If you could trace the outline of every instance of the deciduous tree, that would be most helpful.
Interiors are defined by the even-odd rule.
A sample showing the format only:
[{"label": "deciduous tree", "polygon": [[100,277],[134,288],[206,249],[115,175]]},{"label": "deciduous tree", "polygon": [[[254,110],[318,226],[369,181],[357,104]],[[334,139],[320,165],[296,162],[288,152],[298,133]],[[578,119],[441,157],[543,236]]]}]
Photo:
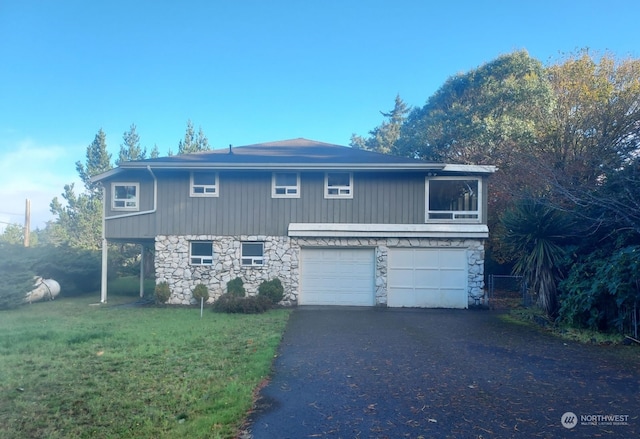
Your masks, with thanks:
[{"label": "deciduous tree", "polygon": [[638,163],[640,150],[640,60],[634,59],[618,61],[608,54],[597,60],[586,51],[582,51],[561,63],[548,67],[548,74],[554,90],[555,100],[553,111],[546,122],[539,148],[529,162],[541,179],[547,183],[550,194],[549,200],[566,209],[570,209],[597,228],[608,222],[607,227],[632,227],[640,234],[640,223],[638,186],[640,179]]}]

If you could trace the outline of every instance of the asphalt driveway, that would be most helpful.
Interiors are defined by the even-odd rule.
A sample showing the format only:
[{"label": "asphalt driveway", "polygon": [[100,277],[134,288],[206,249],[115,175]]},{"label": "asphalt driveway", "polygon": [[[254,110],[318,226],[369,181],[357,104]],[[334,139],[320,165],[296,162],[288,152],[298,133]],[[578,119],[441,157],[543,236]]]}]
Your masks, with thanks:
[{"label": "asphalt driveway", "polygon": [[[344,308],[303,308],[293,311],[276,360],[274,376],[260,394],[244,437],[261,438],[408,438],[611,437],[638,437],[640,432],[640,348],[633,346],[598,346],[568,342],[538,330],[504,321],[495,311]],[[576,415],[574,428],[566,428],[560,420],[567,411]],[[571,415],[564,417],[570,427]]]}]

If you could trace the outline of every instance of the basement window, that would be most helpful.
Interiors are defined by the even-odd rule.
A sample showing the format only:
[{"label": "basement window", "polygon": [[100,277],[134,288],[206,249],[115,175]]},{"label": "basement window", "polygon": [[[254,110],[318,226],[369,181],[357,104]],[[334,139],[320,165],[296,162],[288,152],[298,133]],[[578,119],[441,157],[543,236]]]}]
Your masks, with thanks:
[{"label": "basement window", "polygon": [[191,241],[190,244],[190,265],[213,265],[213,242],[209,241]]},{"label": "basement window", "polygon": [[243,266],[263,266],[264,262],[264,242],[243,242],[241,246],[241,261]]}]

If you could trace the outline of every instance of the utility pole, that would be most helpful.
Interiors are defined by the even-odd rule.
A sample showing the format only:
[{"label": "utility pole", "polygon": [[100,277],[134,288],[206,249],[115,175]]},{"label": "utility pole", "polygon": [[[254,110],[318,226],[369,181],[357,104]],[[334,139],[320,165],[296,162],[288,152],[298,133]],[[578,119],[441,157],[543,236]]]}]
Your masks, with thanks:
[{"label": "utility pole", "polygon": [[30,243],[30,200],[26,198],[25,207],[25,213],[24,236],[24,247],[29,247]]}]

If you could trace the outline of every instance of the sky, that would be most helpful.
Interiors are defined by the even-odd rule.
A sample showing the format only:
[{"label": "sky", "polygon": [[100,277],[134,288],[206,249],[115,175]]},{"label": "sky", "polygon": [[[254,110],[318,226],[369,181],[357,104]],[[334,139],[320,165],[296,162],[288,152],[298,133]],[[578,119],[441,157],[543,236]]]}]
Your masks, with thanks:
[{"label": "sky", "polygon": [[619,58],[640,57],[639,3],[635,0],[441,1],[415,0],[116,0],[102,1],[70,0],[0,0],[0,232],[9,223],[24,223],[25,199],[31,200],[31,229],[42,228],[53,219],[48,207],[53,197],[61,198],[65,184],[74,183],[77,193],[83,189],[74,163],[85,162],[86,149],[101,128],[106,133],[108,150],[115,161],[125,132],[135,123],[143,147],[150,151],[156,144],[162,156],[176,151],[189,119],[206,134],[212,147],[221,148],[302,137],[347,146],[352,134],[365,135],[384,120],[381,111],[391,111],[397,94],[410,106],[421,106],[451,76],[469,71],[512,51],[523,50],[547,65],[585,47],[595,53],[609,52]]}]

